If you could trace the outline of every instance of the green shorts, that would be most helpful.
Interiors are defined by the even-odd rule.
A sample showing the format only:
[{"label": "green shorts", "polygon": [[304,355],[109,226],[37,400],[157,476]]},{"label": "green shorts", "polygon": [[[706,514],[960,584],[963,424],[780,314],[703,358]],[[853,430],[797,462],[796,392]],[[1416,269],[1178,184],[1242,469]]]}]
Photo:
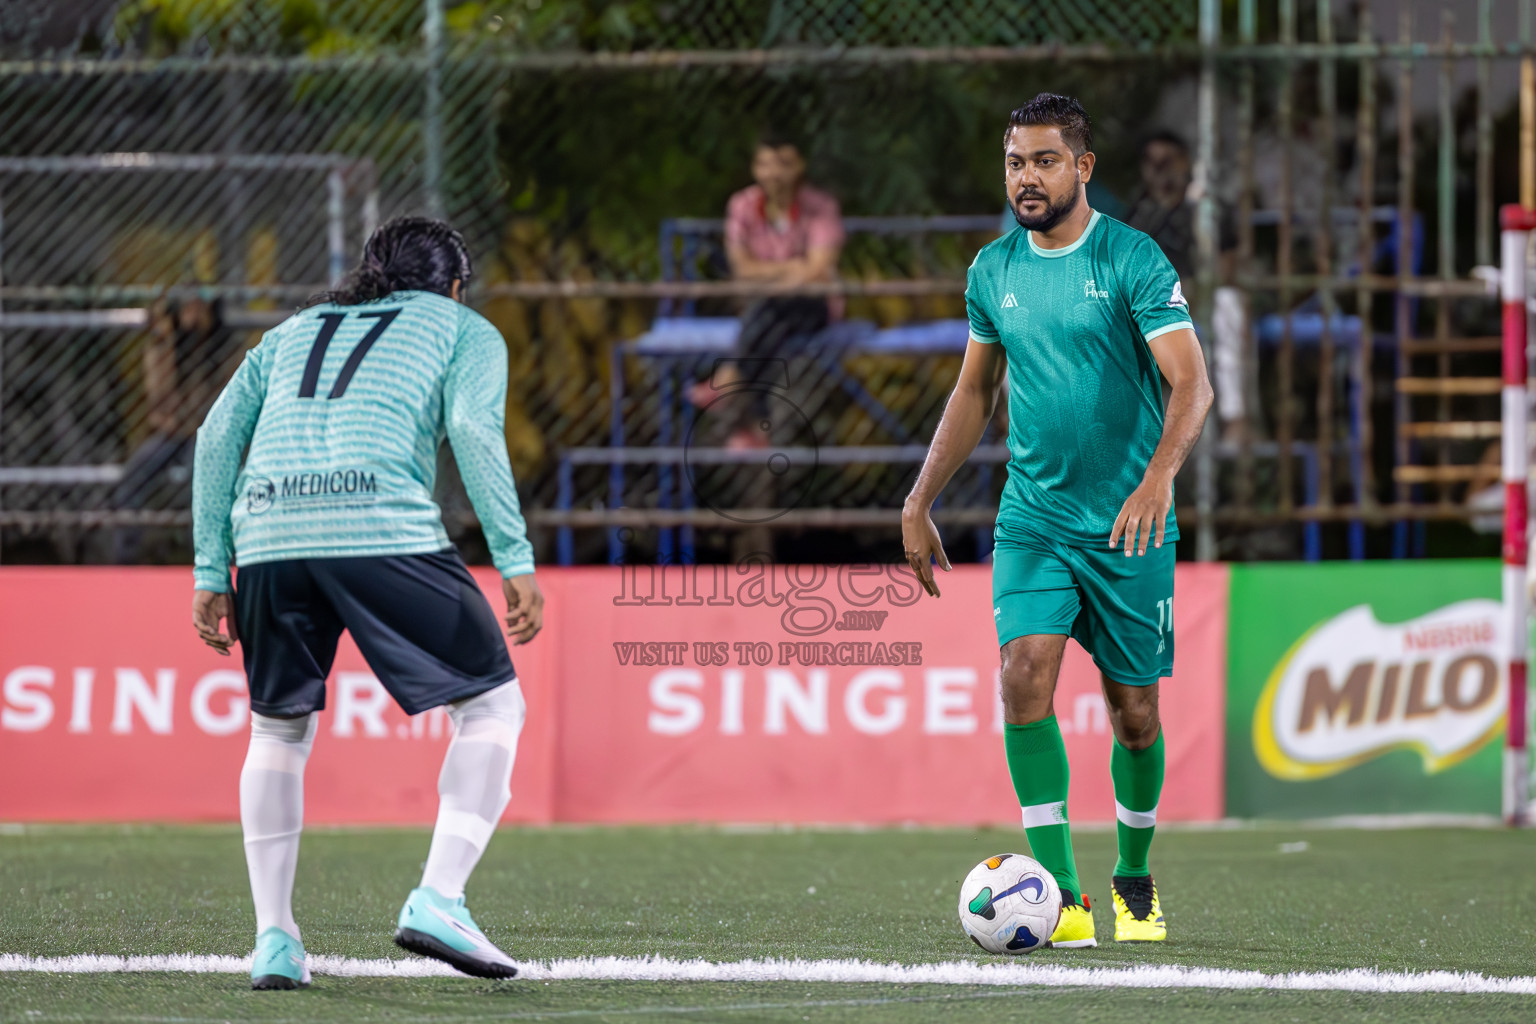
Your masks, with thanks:
[{"label": "green shorts", "polygon": [[1091,655],[1098,669],[1112,680],[1125,685],[1150,685],[1171,674],[1174,652],[1172,621],[1175,545],[1167,541],[1161,549],[1149,546],[1146,554],[1127,557],[1121,549],[1068,547],[1015,527],[997,534],[993,558],[994,617],[1000,647],[1020,636],[1043,634],[1069,634]]}]

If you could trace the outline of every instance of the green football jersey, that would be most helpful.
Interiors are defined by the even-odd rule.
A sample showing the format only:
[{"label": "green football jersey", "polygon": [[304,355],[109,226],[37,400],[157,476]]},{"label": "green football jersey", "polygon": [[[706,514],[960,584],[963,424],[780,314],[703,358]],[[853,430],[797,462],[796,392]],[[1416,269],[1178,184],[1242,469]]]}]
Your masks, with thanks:
[{"label": "green football jersey", "polygon": [[[1007,357],[1010,461],[998,519],[999,531],[1024,527],[1067,544],[1104,546],[1123,503],[1138,486],[1163,431],[1162,379],[1148,344],[1156,336],[1192,325],[1177,273],[1151,237],[1095,211],[1080,239],[1063,249],[1038,249],[1030,232],[1016,229],[980,250],[969,271],[966,296],[971,335],[980,343],[1002,343]],[[1170,508],[1165,539],[1177,539],[1177,527]]]}]

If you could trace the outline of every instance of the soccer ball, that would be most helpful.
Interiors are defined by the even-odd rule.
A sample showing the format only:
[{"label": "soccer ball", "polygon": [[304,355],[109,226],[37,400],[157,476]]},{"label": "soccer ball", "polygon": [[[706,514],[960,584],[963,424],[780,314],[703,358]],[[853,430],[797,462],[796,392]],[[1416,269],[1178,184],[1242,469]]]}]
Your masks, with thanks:
[{"label": "soccer ball", "polygon": [[970,871],[961,886],[958,911],[963,930],[976,944],[989,952],[1003,954],[1025,954],[1045,946],[1056,928],[1061,912],[1061,894],[1055,878],[1035,860],[1019,854],[999,854],[983,861]]}]

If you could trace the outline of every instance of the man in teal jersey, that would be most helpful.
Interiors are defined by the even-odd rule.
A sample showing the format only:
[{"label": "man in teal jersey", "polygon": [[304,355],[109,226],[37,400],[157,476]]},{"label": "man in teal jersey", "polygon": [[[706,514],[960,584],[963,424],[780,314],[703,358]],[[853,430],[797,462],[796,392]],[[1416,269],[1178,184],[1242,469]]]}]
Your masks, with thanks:
[{"label": "man in teal jersey", "polygon": [[[508,635],[524,644],[542,628],[543,602],[509,465],[503,430],[508,361],[503,339],[488,321],[458,301],[472,268],[460,234],[441,221],[402,217],[378,228],[366,243],[363,261],[343,286],[273,329],[250,351],[198,430],[194,463],[195,629],[221,655],[240,641],[250,690],[251,740],[240,781],[241,819],[258,929],[251,974],[254,989],[289,989],[309,984],[306,956],[291,906],[302,816],[302,780],[340,633],[348,630],[380,681],[409,715],[446,704],[455,729],[439,779],[440,809],[422,879],[400,912],[395,942],[479,977],[512,978],[517,968],[477,927],[464,905],[464,887],[509,800],[512,765],[525,713],[522,693],[495,615],[448,540],[432,493],[439,445],[448,438],[503,581]],[[230,562],[238,564],[237,587],[231,592]]]},{"label": "man in teal jersey", "polygon": [[[1118,941],[1160,941],[1167,931],[1147,862],[1165,768],[1157,686],[1173,667],[1173,549],[1172,481],[1202,429],[1213,394],[1176,272],[1150,237],[1089,208],[1083,191],[1095,164],[1087,115],[1074,99],[1043,93],[1013,112],[1004,138],[1007,198],[1021,227],[982,249],[970,269],[966,297],[972,332],[960,376],[903,513],[905,555],[930,595],[938,596],[930,561],[950,569],[930,513],[934,500],[981,439],[1007,369],[1010,465],[995,531],[993,611],[1001,653],[1006,755],[1033,854],[1060,882],[1064,909],[1052,945],[1076,947],[1096,945],[1091,906],[1078,879],[1067,818],[1068,764],[1052,701],[1066,640],[1071,635],[1091,654],[1099,670],[1115,738],[1111,756],[1120,855],[1111,880]],[[1161,379],[1172,385],[1165,414]]]}]

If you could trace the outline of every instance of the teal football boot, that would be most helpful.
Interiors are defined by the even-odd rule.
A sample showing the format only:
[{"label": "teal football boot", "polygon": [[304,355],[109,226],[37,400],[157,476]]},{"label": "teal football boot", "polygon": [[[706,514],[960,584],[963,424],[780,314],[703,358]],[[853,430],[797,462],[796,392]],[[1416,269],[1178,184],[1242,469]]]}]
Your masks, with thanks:
[{"label": "teal football boot", "polygon": [[479,978],[504,979],[515,977],[518,969],[509,957],[488,940],[469,914],[462,897],[450,901],[431,888],[419,887],[412,891],[400,913],[394,939],[401,948],[445,962],[462,972]]},{"label": "teal football boot", "polygon": [[252,988],[258,990],[287,990],[308,987],[311,981],[305,950],[300,942],[278,927],[270,927],[258,936],[252,959],[251,976]]}]

